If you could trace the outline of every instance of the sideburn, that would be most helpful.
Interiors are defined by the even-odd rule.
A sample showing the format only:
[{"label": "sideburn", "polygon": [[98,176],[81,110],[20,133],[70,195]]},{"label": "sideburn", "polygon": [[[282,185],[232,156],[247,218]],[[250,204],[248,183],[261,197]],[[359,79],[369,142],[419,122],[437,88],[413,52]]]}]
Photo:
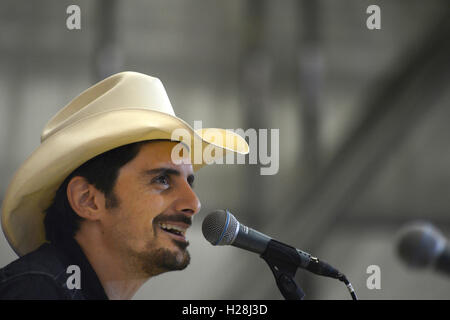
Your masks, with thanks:
[{"label": "sideburn", "polygon": [[120,203],[120,202],[113,190],[111,193],[105,194],[105,208],[108,209],[113,209],[119,207]]}]

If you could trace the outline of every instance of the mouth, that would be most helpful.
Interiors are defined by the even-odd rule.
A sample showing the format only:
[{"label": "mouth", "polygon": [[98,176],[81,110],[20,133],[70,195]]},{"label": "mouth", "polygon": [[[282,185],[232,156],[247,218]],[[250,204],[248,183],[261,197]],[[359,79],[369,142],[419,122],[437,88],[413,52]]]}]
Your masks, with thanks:
[{"label": "mouth", "polygon": [[185,235],[186,233],[187,227],[186,227],[182,225],[170,223],[159,223],[158,225],[161,230],[169,235],[175,239],[187,242]]}]

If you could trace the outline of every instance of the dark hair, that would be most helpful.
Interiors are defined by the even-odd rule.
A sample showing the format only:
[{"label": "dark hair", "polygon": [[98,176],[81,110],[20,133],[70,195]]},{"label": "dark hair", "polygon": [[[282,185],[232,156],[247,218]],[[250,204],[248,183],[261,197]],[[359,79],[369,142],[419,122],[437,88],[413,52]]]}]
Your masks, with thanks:
[{"label": "dark hair", "polygon": [[65,179],[56,192],[53,202],[45,212],[44,224],[47,241],[56,244],[61,244],[74,237],[79,228],[80,222],[82,219],[72,208],[67,197],[67,188],[68,184],[73,177],[78,176],[86,178],[88,182],[93,185],[100,191],[104,193],[106,201],[105,206],[108,208],[116,207],[119,203],[113,191],[118,174],[120,168],[136,157],[140,150],[142,145],[152,141],[143,141],[122,146],[103,153],[89,160],[76,169]]}]

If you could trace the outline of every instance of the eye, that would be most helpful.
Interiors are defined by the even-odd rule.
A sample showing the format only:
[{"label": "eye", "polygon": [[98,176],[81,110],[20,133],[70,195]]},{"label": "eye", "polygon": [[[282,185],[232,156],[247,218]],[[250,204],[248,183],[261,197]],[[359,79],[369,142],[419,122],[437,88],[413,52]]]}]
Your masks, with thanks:
[{"label": "eye", "polygon": [[187,181],[191,188],[195,187],[194,186],[194,176],[189,176],[187,179]]},{"label": "eye", "polygon": [[170,182],[170,179],[168,175],[163,175],[159,176],[153,179],[153,182],[159,184],[165,185],[168,186]]}]

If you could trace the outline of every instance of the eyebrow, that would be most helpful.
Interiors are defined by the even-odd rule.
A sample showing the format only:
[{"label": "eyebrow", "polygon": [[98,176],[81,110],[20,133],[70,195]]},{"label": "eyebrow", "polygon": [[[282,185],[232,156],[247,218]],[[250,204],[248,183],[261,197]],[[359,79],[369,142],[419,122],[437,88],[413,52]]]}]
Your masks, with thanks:
[{"label": "eyebrow", "polygon": [[157,168],[143,171],[143,174],[147,176],[153,175],[161,173],[165,173],[171,175],[179,176],[181,175],[180,171],[176,170],[177,169],[168,168],[160,167],[162,168]]},{"label": "eyebrow", "polygon": [[[152,176],[154,175],[163,173],[168,175],[181,176],[181,175],[180,171],[177,170],[172,168],[162,167],[161,168],[157,168],[148,170],[144,170],[143,173],[144,176]],[[195,177],[193,174],[189,174],[191,175],[188,175],[187,179],[192,181],[193,182]]]}]

